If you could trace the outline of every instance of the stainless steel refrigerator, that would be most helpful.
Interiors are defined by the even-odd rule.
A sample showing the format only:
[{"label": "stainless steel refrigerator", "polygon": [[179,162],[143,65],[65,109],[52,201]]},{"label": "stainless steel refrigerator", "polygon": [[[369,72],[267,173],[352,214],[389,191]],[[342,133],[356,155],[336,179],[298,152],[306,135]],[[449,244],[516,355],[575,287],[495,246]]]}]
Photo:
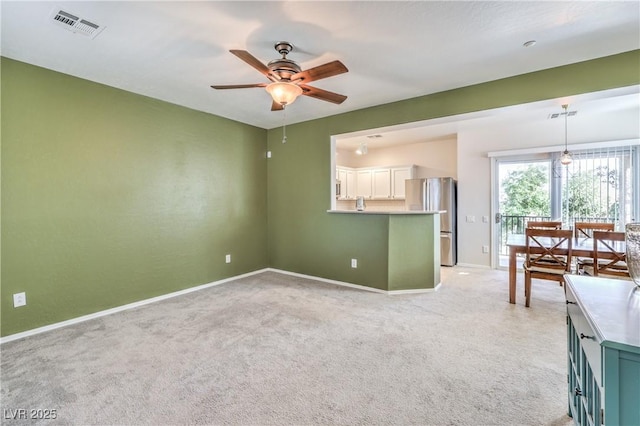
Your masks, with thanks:
[{"label": "stainless steel refrigerator", "polygon": [[440,225],[441,265],[446,266],[454,266],[457,262],[457,241],[456,182],[453,178],[447,177],[440,178],[414,179],[409,179],[405,181],[405,206],[407,210],[415,211],[418,210],[430,211],[443,210],[446,212],[440,214]]}]

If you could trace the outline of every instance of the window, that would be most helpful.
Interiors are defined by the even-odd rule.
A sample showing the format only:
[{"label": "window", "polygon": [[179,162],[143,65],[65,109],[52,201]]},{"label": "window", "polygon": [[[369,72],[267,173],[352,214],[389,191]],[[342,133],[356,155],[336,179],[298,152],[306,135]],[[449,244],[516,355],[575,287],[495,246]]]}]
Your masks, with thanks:
[{"label": "window", "polygon": [[572,153],[573,161],[565,167],[559,163],[558,158],[554,159],[553,179],[561,181],[552,187],[552,211],[561,211],[561,217],[564,223],[571,224],[576,221],[585,222],[595,221],[616,223],[618,229],[623,230],[625,224],[634,221],[638,214],[637,207],[638,194],[637,179],[638,171],[634,164],[637,160],[638,146],[626,146],[628,147],[604,148],[576,151]]},{"label": "window", "polygon": [[573,161],[567,166],[560,164],[560,152],[543,152],[539,150],[535,153],[515,155],[497,155],[494,171],[496,186],[494,205],[497,213],[494,244],[499,265],[505,265],[507,253],[506,240],[510,234],[523,233],[527,222],[538,220],[561,220],[566,228],[572,227],[574,222],[614,222],[617,230],[624,230],[625,224],[640,220],[640,145],[635,141],[625,144],[603,143],[599,148],[571,149]]}]

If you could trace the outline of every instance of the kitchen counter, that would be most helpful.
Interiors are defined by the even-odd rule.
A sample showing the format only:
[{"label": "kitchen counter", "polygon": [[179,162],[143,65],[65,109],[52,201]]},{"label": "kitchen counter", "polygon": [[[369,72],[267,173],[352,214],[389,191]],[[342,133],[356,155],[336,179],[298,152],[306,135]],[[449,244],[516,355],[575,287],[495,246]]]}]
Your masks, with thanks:
[{"label": "kitchen counter", "polygon": [[366,210],[362,211],[352,210],[327,210],[328,213],[343,214],[366,214],[389,215],[431,215],[438,214],[446,212],[446,210],[438,211],[387,211],[389,212],[381,211],[374,211]]},{"label": "kitchen counter", "polygon": [[[327,210],[332,220],[346,232],[350,232],[349,222],[358,226],[363,222],[369,225],[371,233],[380,236],[376,244],[379,250],[386,250],[386,264],[384,269],[386,273],[386,282],[383,290],[392,292],[401,291],[419,291],[434,290],[440,283],[440,227],[441,211],[385,211]],[[360,258],[362,264],[361,268],[366,268],[367,260],[356,247],[344,255],[345,260]],[[361,270],[354,267],[351,272],[356,276]],[[381,258],[376,261],[381,264]]]}]

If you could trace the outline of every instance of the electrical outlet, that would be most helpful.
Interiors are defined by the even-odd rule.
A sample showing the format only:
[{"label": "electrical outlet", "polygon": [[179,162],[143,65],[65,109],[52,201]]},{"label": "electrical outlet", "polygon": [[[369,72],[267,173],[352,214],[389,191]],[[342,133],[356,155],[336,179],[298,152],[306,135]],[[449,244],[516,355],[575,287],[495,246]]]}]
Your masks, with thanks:
[{"label": "electrical outlet", "polygon": [[357,268],[357,259],[351,259],[351,267],[353,268]]},{"label": "electrical outlet", "polygon": [[231,255],[229,254],[228,253],[225,257],[225,263],[231,263]]},{"label": "electrical outlet", "polygon": [[489,223],[489,216],[482,216],[482,219],[483,223]]},{"label": "electrical outlet", "polygon": [[485,253],[489,253],[489,246],[487,245],[483,245],[482,248],[482,252]]},{"label": "electrical outlet", "polygon": [[14,308],[17,307],[25,306],[26,304],[26,294],[25,292],[21,292],[13,295]]}]

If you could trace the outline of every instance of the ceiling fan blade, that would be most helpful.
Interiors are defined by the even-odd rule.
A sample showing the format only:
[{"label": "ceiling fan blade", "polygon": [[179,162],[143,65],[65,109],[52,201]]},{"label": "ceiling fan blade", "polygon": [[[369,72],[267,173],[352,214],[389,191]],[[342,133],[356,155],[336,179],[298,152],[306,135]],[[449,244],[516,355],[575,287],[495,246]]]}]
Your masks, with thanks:
[{"label": "ceiling fan blade", "polygon": [[268,83],[255,83],[257,84],[253,84],[231,85],[212,85],[211,87],[215,89],[234,89],[249,88],[262,87],[266,87]]},{"label": "ceiling fan blade", "polygon": [[337,60],[316,67],[305,70],[295,74],[291,77],[291,81],[301,80],[305,83],[307,83],[337,75],[348,72],[348,70],[344,64]]},{"label": "ceiling fan blade", "polygon": [[274,101],[272,101],[271,111],[276,111],[283,110],[284,108],[284,106]]},{"label": "ceiling fan blade", "polygon": [[259,60],[247,51],[243,50],[235,50],[231,49],[230,52],[257,70],[271,80],[275,82],[275,79],[270,72],[269,68]]},{"label": "ceiling fan blade", "polygon": [[302,84],[298,85],[304,90],[302,94],[308,96],[337,104],[340,104],[346,100],[347,96],[306,85]]}]

